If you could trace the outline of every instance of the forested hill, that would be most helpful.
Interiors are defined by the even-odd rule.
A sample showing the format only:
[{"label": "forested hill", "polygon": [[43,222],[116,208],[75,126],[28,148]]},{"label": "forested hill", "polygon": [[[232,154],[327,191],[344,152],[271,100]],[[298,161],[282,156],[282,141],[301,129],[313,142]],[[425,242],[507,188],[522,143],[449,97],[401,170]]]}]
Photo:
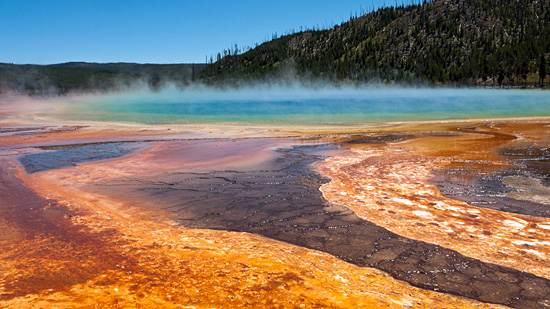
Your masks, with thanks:
[{"label": "forested hill", "polygon": [[202,77],[209,83],[225,82],[237,79],[252,80],[282,77],[306,77],[321,78],[339,82],[369,83],[374,82],[390,83],[395,82],[415,84],[419,82],[436,85],[492,85],[540,86],[540,75],[547,76],[550,56],[550,0],[437,0],[419,5],[388,7],[354,18],[331,29],[303,31],[276,38],[239,55],[238,50],[227,50],[215,57],[219,61],[211,62],[202,73]]},{"label": "forested hill", "polygon": [[159,89],[168,83],[183,86],[194,82],[197,73],[204,68],[204,64],[148,64],[126,63],[103,63],[69,62],[60,64],[44,65],[19,65],[0,63],[0,92],[9,91],[33,95],[55,95],[73,92],[116,91],[138,86],[147,86],[154,90]]}]

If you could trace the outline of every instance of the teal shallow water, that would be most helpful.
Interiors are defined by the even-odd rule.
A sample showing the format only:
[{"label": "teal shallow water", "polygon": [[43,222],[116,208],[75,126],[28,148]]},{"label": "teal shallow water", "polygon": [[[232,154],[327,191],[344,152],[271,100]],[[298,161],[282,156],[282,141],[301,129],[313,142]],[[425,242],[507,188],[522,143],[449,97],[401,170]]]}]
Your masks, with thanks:
[{"label": "teal shallow water", "polygon": [[172,124],[199,123],[316,125],[340,125],[370,122],[460,119],[503,117],[550,116],[550,92],[540,91],[465,89],[401,89],[391,88],[369,89],[300,89],[296,88],[280,89],[254,89],[231,91],[208,91],[204,90],[186,91],[167,90],[157,93],[139,93],[102,96],[87,100],[72,103],[62,117],[79,120],[130,122],[149,124]]}]

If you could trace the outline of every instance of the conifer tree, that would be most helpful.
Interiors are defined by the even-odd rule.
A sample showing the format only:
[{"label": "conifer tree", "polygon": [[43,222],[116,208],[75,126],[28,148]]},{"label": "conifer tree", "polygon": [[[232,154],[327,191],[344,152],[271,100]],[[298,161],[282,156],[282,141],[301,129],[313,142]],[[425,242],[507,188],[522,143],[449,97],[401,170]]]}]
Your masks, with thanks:
[{"label": "conifer tree", "polygon": [[541,55],[539,67],[539,76],[541,84],[541,87],[544,87],[544,81],[546,77],[547,74],[546,69],[546,60],[543,53]]}]

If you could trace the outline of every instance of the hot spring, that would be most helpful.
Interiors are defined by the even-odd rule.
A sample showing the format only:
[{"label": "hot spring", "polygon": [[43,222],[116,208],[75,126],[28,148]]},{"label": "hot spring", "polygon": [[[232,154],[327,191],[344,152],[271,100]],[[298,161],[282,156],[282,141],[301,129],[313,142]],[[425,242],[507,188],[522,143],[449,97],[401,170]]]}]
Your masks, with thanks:
[{"label": "hot spring", "polygon": [[94,121],[127,122],[147,124],[237,124],[294,125],[345,125],[370,122],[498,118],[537,116],[550,116],[550,93],[543,91],[482,89],[410,89],[392,88],[358,89],[324,88],[320,89],[256,87],[245,89],[228,91],[205,89],[183,90],[168,89],[158,92],[139,92],[96,96],[69,102],[61,117],[65,119]]}]

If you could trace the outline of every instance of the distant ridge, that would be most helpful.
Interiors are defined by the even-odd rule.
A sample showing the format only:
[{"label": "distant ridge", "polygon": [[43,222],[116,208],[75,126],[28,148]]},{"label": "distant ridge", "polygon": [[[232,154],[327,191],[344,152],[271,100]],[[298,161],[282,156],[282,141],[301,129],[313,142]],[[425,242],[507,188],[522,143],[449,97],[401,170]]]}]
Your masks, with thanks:
[{"label": "distant ridge", "polygon": [[231,49],[220,52],[202,73],[202,77],[210,84],[235,80],[252,80],[285,77],[302,78],[309,77],[326,79],[334,82],[371,83],[392,83],[444,85],[537,86],[542,84],[541,75],[547,76],[550,47],[550,0],[438,0],[417,5],[388,7],[360,16],[355,17],[329,30],[312,30],[295,33],[276,38],[243,53]]},{"label": "distant ridge", "polygon": [[128,63],[124,62],[108,63],[83,62],[82,62],[65,62],[67,63],[51,64],[48,66],[65,67],[73,67],[94,68],[115,67],[130,67],[135,66],[140,64],[136,63]]},{"label": "distant ridge", "polygon": [[154,91],[169,83],[182,87],[194,82],[196,75],[204,68],[204,64],[148,64],[126,63],[122,62],[113,63],[68,62],[64,63],[45,65],[28,65],[0,64],[0,92],[8,91],[32,95],[61,95],[73,92],[80,92],[115,91],[129,89],[139,86],[147,86]]}]

